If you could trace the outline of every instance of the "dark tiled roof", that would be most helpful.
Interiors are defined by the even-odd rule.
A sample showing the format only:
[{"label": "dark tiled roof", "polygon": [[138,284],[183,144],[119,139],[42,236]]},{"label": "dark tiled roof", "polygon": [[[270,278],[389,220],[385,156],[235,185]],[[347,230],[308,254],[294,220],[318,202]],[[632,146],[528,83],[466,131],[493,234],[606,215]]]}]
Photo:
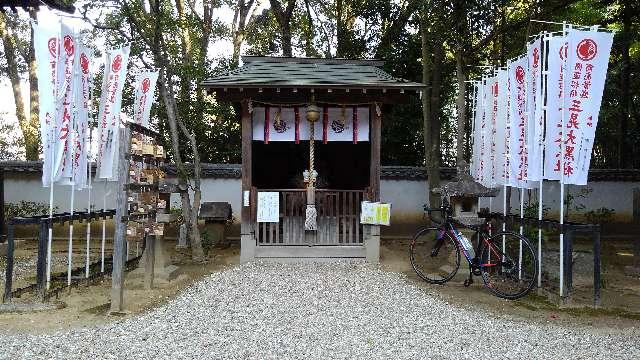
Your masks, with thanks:
[{"label": "dark tiled roof", "polygon": [[[202,169],[201,174],[202,178],[241,178],[241,164],[218,164],[204,163],[200,165]],[[162,168],[167,174],[172,175],[177,175],[177,167],[171,163],[170,165],[166,165]],[[192,172],[193,167],[189,164],[185,165],[187,171]]]},{"label": "dark tiled roof", "polygon": [[[589,181],[611,181],[640,182],[640,170],[636,169],[592,169],[589,173]],[[381,178],[391,180],[423,180],[427,178],[425,168],[423,167],[401,166],[381,166]],[[241,164],[218,164],[202,163],[202,178],[241,178]],[[0,169],[10,173],[18,173],[22,172],[33,173],[40,173],[42,168],[42,163],[38,161],[0,161]],[[454,180],[456,173],[456,169],[451,167],[443,167],[441,170],[441,180]],[[164,168],[167,173],[171,175],[177,174],[175,165],[166,165]],[[187,169],[192,169],[188,164]]]},{"label": "dark tiled roof", "polygon": [[0,2],[0,7],[8,7],[13,9],[19,7],[27,9],[32,8],[38,8],[43,4],[51,8],[72,14],[75,12],[75,8],[73,5],[69,5],[63,1],[57,0],[7,0]]},{"label": "dark tiled roof", "polygon": [[373,60],[321,59],[305,58],[261,57],[243,56],[244,65],[223,75],[205,80],[202,85],[211,88],[340,88],[374,88],[379,89],[390,88],[419,89],[424,88],[423,84],[395,78],[379,68],[384,62]]}]

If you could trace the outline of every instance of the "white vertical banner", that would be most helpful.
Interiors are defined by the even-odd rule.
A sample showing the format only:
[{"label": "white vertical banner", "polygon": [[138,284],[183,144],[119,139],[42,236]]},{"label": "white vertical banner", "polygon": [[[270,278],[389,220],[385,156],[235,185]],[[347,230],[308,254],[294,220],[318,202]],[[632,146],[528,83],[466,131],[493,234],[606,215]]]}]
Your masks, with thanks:
[{"label": "white vertical banner", "polygon": [[73,136],[72,132],[75,112],[74,106],[74,73],[77,55],[76,46],[76,35],[73,29],[63,23],[61,24],[61,39],[59,51],[59,58],[57,74],[57,86],[58,84],[57,97],[56,136],[54,150],[55,158],[55,163],[53,177],[54,181],[69,185],[72,175],[72,159],[71,144]]},{"label": "white vertical banner", "polygon": [[508,75],[506,70],[497,70],[497,84],[496,89],[497,93],[496,104],[497,108],[495,125],[495,153],[496,159],[495,163],[496,173],[496,185],[508,185],[508,173],[506,170],[508,155],[508,139],[506,138],[508,130],[507,116],[508,112],[507,79]]},{"label": "white vertical banner", "polygon": [[543,147],[544,125],[542,108],[543,102],[542,94],[541,77],[542,61],[541,57],[542,51],[542,40],[539,36],[535,41],[527,45],[527,51],[528,65],[526,95],[527,123],[528,164],[530,164],[527,171],[528,174],[527,179],[531,181],[539,181],[543,175],[539,165],[541,157],[543,156]]},{"label": "white vertical banner", "polygon": [[511,121],[510,142],[510,172],[509,176],[513,179],[513,185],[522,188],[527,187],[528,169],[528,152],[526,140],[527,140],[526,101],[526,82],[527,56],[522,56],[508,64],[510,94],[510,117]]},{"label": "white vertical banner", "polygon": [[547,60],[548,64],[547,91],[547,108],[545,122],[545,148],[544,171],[544,179],[551,180],[560,180],[561,176],[560,170],[562,147],[562,131],[563,125],[562,121],[563,97],[564,65],[566,61],[567,53],[567,48],[566,37],[551,37],[548,42]]},{"label": "white vertical banner", "polygon": [[99,136],[98,171],[98,177],[105,179],[114,179],[117,175],[114,170],[117,166],[117,148],[120,123],[120,114],[122,95],[122,91],[125,80],[130,47],[126,46],[121,48],[107,51],[101,99],[99,109],[98,122]]},{"label": "white vertical banner", "polygon": [[40,130],[42,142],[43,160],[42,182],[44,186],[50,186],[53,156],[53,150],[55,143],[53,131],[55,127],[56,109],[57,78],[59,41],[60,31],[60,26],[57,21],[55,26],[50,25],[48,26],[33,23],[34,41],[34,47],[37,66],[39,103],[39,114]]},{"label": "white vertical banner", "polygon": [[153,103],[156,84],[159,75],[158,71],[146,71],[141,73],[137,74],[135,81],[135,95],[134,118],[134,122],[145,127],[149,127],[150,110]]},{"label": "white vertical banner", "polygon": [[470,175],[476,180],[478,180],[479,158],[479,120],[478,118],[480,105],[479,101],[480,93],[480,86],[481,82],[475,81],[473,84],[472,109],[472,153],[470,167]]},{"label": "white vertical banner", "polygon": [[74,125],[74,132],[76,136],[72,149],[73,155],[73,172],[72,181],[78,190],[87,186],[87,175],[89,136],[89,111],[91,70],[92,55],[90,49],[82,44],[77,47],[78,51],[79,72],[76,75],[76,98],[75,102],[76,106],[76,113]]},{"label": "white vertical banner", "polygon": [[479,134],[479,153],[478,151],[479,165],[476,180],[482,184],[486,184],[485,179],[486,169],[488,165],[486,157],[487,152],[486,145],[487,127],[488,129],[487,122],[488,122],[486,109],[487,105],[487,78],[483,77],[480,85],[481,91],[479,102],[480,105],[479,110],[479,128],[478,126]]},{"label": "white vertical banner", "polygon": [[498,76],[496,75],[490,78],[490,94],[491,96],[489,100],[490,115],[489,130],[489,157],[491,166],[487,186],[491,188],[495,186],[500,175],[499,166],[497,166],[497,159],[498,157],[496,143],[497,139],[496,132],[498,109],[498,95],[499,91]]},{"label": "white vertical banner", "polygon": [[567,68],[565,121],[564,130],[564,166],[565,184],[571,184],[586,185],[597,124],[613,38],[613,33],[593,31],[585,31],[572,29],[567,33],[568,49]]}]

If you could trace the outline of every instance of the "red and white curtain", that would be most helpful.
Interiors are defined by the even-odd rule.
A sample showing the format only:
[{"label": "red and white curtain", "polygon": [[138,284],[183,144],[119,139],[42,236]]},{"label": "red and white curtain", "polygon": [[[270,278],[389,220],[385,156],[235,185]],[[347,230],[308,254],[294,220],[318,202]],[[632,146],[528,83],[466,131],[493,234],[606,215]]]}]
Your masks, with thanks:
[{"label": "red and white curtain", "polygon": [[[253,140],[268,143],[272,141],[285,141],[298,142],[309,140],[310,136],[310,124],[306,118],[306,106],[297,107],[261,106],[253,108]],[[320,117],[314,124],[314,139],[326,143],[330,141],[342,141],[356,143],[369,140],[369,107],[348,106],[342,107],[333,107],[325,106],[320,108]]]}]

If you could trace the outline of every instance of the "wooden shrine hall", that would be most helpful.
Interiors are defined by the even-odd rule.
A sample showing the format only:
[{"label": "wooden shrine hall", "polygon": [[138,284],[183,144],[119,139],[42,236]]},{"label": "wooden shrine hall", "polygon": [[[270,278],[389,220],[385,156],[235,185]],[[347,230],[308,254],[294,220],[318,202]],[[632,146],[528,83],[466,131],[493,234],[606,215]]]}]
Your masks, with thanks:
[{"label": "wooden shrine hall", "polygon": [[233,103],[241,123],[242,141],[241,262],[259,258],[286,259],[365,258],[371,262],[379,262],[380,225],[363,225],[360,221],[361,201],[380,202],[380,142],[384,111],[394,104],[406,102],[409,96],[418,96],[425,85],[395,78],[382,70],[383,61],[331,59],[264,57],[243,56],[243,66],[224,75],[206,80],[202,85],[220,101]]}]

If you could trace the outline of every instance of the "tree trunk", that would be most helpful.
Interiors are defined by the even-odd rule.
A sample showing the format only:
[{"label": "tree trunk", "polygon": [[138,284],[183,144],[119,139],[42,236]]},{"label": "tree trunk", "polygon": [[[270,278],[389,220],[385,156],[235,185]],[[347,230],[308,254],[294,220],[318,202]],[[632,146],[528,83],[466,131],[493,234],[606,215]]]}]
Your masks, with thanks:
[{"label": "tree trunk", "polygon": [[[435,39],[433,51],[433,61],[431,70],[432,76],[431,85],[432,87],[430,101],[431,142],[428,150],[430,155],[430,162],[428,166],[429,187],[433,189],[440,186],[440,165],[441,155],[440,150],[441,116],[441,89],[442,85],[441,80],[442,65],[444,54],[444,49],[442,41]],[[432,194],[431,200],[436,203],[441,203],[440,195]]]},{"label": "tree trunk", "polygon": [[456,101],[457,113],[458,117],[457,122],[457,128],[456,159],[458,164],[465,159],[464,148],[464,142],[466,130],[465,131],[466,123],[466,86],[466,77],[465,66],[463,56],[463,51],[462,47],[458,47],[455,54],[456,62],[456,75],[458,86],[458,92]]},{"label": "tree trunk", "polygon": [[283,56],[288,57],[292,57],[292,45],[291,22],[296,0],[289,0],[285,9],[284,10],[279,0],[270,0],[271,8],[279,25],[281,33],[281,44]]},{"label": "tree trunk", "polygon": [[623,2],[622,16],[623,22],[623,28],[621,34],[621,78],[620,87],[621,91],[620,108],[621,113],[619,125],[618,140],[618,168],[633,167],[634,164],[631,163],[632,153],[629,148],[629,142],[627,141],[630,119],[631,121],[630,81],[631,67],[630,54],[631,20],[629,6],[626,2]]},{"label": "tree trunk", "polygon": [[38,128],[36,116],[36,127],[26,116],[20,81],[20,75],[18,71],[18,66],[15,40],[12,33],[5,14],[0,12],[0,31],[5,52],[5,56],[7,64],[7,71],[10,81],[14,98],[16,116],[23,135],[25,146],[25,154],[27,160],[37,160],[39,153]]},{"label": "tree trunk", "polygon": [[281,40],[282,44],[282,48],[283,56],[286,57],[292,57],[292,38],[291,31],[290,22],[287,22],[282,25],[281,26],[282,36]]},{"label": "tree trunk", "polygon": [[[39,131],[39,97],[38,88],[37,65],[35,56],[34,41],[34,35],[32,30],[31,32],[28,63],[29,71],[30,102],[30,124],[36,129],[36,137],[35,141],[39,146],[41,138]],[[29,13],[30,18],[35,21],[37,18],[37,11],[32,9]]]}]

